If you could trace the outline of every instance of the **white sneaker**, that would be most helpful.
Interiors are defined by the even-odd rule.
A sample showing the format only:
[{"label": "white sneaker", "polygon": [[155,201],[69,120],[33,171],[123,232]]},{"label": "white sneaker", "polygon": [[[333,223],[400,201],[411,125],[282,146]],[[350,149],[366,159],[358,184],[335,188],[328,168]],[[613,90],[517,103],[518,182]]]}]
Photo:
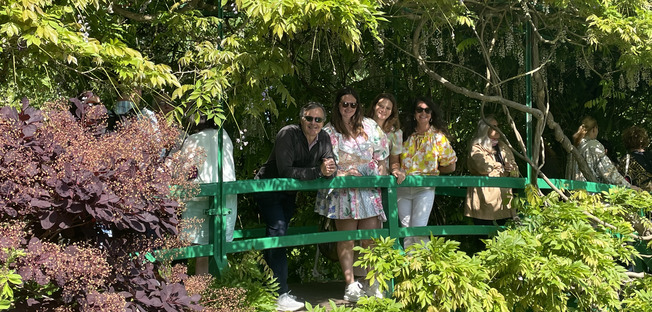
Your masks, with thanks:
[{"label": "white sneaker", "polygon": [[346,287],[344,296],[344,300],[351,302],[357,302],[361,297],[365,296],[365,292],[363,291],[363,287],[361,283],[357,282],[353,282],[355,283],[350,284]]},{"label": "white sneaker", "polygon": [[296,311],[300,309],[304,308],[304,303],[296,301],[297,297],[289,294],[289,292],[280,295],[277,301],[277,305],[276,310],[281,311]]},{"label": "white sneaker", "polygon": [[369,287],[365,290],[367,296],[371,297],[382,298],[380,299],[384,298],[384,296],[383,292],[381,292],[379,287],[380,285],[378,281],[374,281],[373,285],[369,285]]}]

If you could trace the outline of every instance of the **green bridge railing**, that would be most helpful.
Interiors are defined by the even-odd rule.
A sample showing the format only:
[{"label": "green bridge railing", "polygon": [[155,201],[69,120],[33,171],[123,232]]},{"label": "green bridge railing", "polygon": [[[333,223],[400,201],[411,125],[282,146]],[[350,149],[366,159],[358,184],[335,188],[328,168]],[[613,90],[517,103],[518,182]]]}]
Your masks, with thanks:
[{"label": "green bridge railing", "polygon": [[[397,184],[394,176],[366,176],[364,177],[338,177],[331,179],[321,179],[306,181],[285,178],[279,179],[243,180],[230,182],[202,184],[199,196],[212,197],[211,207],[207,212],[209,219],[209,244],[192,246],[167,251],[177,260],[199,257],[211,257],[209,271],[213,274],[220,274],[227,266],[227,254],[247,251],[253,249],[260,250],[281,247],[288,247],[349,240],[367,239],[371,237],[384,237],[401,238],[409,236],[424,235],[446,236],[451,235],[492,235],[502,227],[497,226],[453,225],[414,227],[404,228],[399,226],[397,207],[397,188],[404,187],[431,186],[436,188],[436,196],[465,196],[467,187],[501,187],[517,189],[524,189],[527,184],[525,178],[496,178],[473,176],[408,176],[402,184]],[[308,191],[333,188],[370,188],[381,187],[383,195],[383,202],[387,220],[383,229],[348,231],[320,232],[317,226],[301,227],[290,227],[286,236],[280,237],[265,237],[265,228],[238,230],[234,230],[234,241],[226,243],[225,236],[225,199],[220,194],[238,194],[277,191]],[[556,188],[573,189],[584,189],[590,192],[600,192],[609,189],[612,185],[598,183],[553,179],[552,183]],[[551,189],[548,184],[539,178],[537,186],[541,189]]]}]

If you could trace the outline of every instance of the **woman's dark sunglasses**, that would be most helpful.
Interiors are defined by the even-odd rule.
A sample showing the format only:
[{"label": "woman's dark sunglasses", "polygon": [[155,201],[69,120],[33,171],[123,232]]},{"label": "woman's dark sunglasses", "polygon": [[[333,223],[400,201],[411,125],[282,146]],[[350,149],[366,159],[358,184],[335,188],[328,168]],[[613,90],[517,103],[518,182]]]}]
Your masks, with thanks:
[{"label": "woman's dark sunglasses", "polygon": [[416,113],[420,113],[425,112],[425,113],[430,114],[432,112],[431,108],[427,108],[417,107],[415,110]]},{"label": "woman's dark sunglasses", "polygon": [[314,122],[319,123],[323,122],[324,120],[324,118],[318,117],[307,116],[303,116],[304,119],[308,122],[312,122],[314,119]]},{"label": "woman's dark sunglasses", "polygon": [[346,108],[350,106],[352,107],[350,108],[355,108],[359,105],[357,103],[349,102],[342,102],[342,107]]}]

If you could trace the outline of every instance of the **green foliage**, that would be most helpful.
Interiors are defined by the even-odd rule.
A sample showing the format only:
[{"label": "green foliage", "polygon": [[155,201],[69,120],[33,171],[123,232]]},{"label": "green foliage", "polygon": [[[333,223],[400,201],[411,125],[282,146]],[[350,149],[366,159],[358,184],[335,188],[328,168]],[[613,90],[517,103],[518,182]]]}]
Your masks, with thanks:
[{"label": "green foliage", "polygon": [[353,312],[374,312],[378,311],[389,312],[398,312],[405,311],[403,308],[403,304],[397,302],[393,299],[389,298],[363,297],[358,301],[356,306],[353,310]]},{"label": "green foliage", "polygon": [[623,305],[620,311],[627,312],[641,312],[652,311],[652,278],[649,276],[643,279],[631,281],[626,285],[622,302]]},{"label": "green foliage", "polygon": [[267,265],[263,258],[262,252],[258,251],[251,251],[234,255],[236,258],[229,261],[229,267],[221,277],[215,281],[211,288],[220,288],[224,287],[235,288],[240,288],[246,290],[246,297],[245,301],[247,306],[255,308],[255,311],[275,311],[277,294],[279,288],[271,270]]},{"label": "green foliage", "polygon": [[[12,65],[0,68],[4,75],[1,85],[2,90],[18,89],[8,94],[8,98],[3,99],[4,104],[13,103],[22,96],[27,96],[39,103],[45,100],[51,100],[61,92],[62,83],[54,77],[77,75],[77,68],[83,68],[84,73],[78,73],[87,78],[107,81],[109,88],[117,81],[125,85],[137,84],[144,87],[160,88],[167,85],[178,85],[177,79],[168,65],[154,63],[140,52],[128,46],[122,41],[110,35],[102,41],[90,35],[89,24],[85,23],[86,15],[98,10],[97,17],[106,18],[106,11],[96,9],[101,5],[99,0],[84,0],[55,3],[39,0],[17,1],[11,0],[0,3],[0,31],[3,35],[0,45],[3,55],[2,60],[5,65]],[[39,92],[46,92],[45,96]]]},{"label": "green foliage", "polygon": [[628,213],[650,205],[648,193],[622,189],[613,189],[601,195],[590,195],[583,191],[572,192],[570,201],[565,202],[555,193],[545,196],[539,196],[530,189],[526,198],[520,201],[520,209],[526,216],[521,219],[522,225],[499,233],[495,238],[486,241],[487,249],[476,256],[492,275],[490,285],[504,295],[509,305],[514,307],[514,311],[566,311],[569,302],[574,302],[580,310],[585,311],[594,309],[615,310],[621,305],[619,296],[622,283],[626,280],[625,269],[621,263],[631,263],[638,253],[632,246],[633,226],[624,218]]},{"label": "green foliage", "polygon": [[487,284],[488,270],[483,267],[478,259],[469,257],[463,252],[457,250],[459,243],[441,238],[433,238],[424,245],[417,244],[409,247],[405,255],[393,248],[396,239],[383,238],[376,240],[376,246],[372,249],[366,249],[358,248],[362,256],[362,260],[356,261],[355,266],[371,267],[366,278],[372,283],[380,281],[381,290],[387,289],[386,281],[392,278],[396,278],[396,285],[394,289],[394,295],[408,310],[429,311],[453,311],[459,309],[467,311],[508,311],[505,300],[499,292]]},{"label": "green foliage", "polygon": [[589,194],[582,190],[570,192],[570,200],[565,201],[556,192],[542,197],[531,187],[527,187],[525,197],[515,200],[523,216],[519,224],[498,233],[495,237],[485,240],[486,249],[471,257],[457,250],[459,243],[434,237],[423,246],[411,246],[403,253],[395,248],[396,239],[382,238],[375,241],[375,247],[368,249],[357,248],[362,256],[354,265],[372,268],[366,277],[371,283],[380,282],[380,289],[387,290],[389,279],[395,278],[394,296],[407,310],[422,311],[568,311],[572,306],[581,311],[603,310],[650,311],[650,276],[634,281],[629,279],[623,266],[632,263],[639,253],[632,246],[638,237],[631,223],[651,209],[652,199],[650,193],[618,188],[599,194]]},{"label": "green foliage", "polygon": [[15,270],[10,268],[14,265],[17,258],[25,255],[24,250],[9,248],[2,248],[3,261],[2,266],[0,269],[0,310],[6,310],[13,307],[14,296],[14,292],[12,288],[14,285],[21,286],[23,282],[21,275],[17,274]]},{"label": "green foliage", "polygon": [[306,310],[310,312],[324,312],[328,311],[341,312],[376,312],[380,311],[387,312],[398,312],[405,311],[402,304],[394,301],[393,299],[385,298],[380,299],[375,297],[362,297],[357,303],[354,308],[343,306],[338,306],[331,300],[329,300],[329,309],[321,306],[312,306],[310,303],[306,302]]},{"label": "green foliage", "polygon": [[306,303],[305,307],[308,312],[324,312],[328,311],[341,312],[352,312],[354,308],[350,308],[345,306],[338,306],[331,300],[329,300],[330,309],[327,310],[326,308],[318,305],[318,306],[313,307],[310,303]]}]

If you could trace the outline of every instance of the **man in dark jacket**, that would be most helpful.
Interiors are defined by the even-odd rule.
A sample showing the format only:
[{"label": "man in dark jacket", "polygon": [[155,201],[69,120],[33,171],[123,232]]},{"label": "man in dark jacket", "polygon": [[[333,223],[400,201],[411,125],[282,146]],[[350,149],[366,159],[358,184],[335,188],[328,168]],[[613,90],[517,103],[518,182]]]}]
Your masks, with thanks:
[{"label": "man in dark jacket", "polygon": [[[323,130],[325,110],[321,104],[312,101],[300,109],[300,125],[289,125],[282,128],[277,135],[273,150],[267,161],[256,174],[255,179],[286,178],[293,178],[301,180],[310,180],[325,177],[332,177],[336,173],[337,167],[335,162],[329,135]],[[296,209],[296,191],[260,192],[256,196],[261,216],[266,224],[266,237],[276,237],[286,235],[289,223]],[[286,311],[295,311],[304,307],[303,303],[297,301],[295,296],[290,295],[287,283],[288,269],[286,247],[264,250],[264,258],[274,273],[280,286],[277,310]]]}]

